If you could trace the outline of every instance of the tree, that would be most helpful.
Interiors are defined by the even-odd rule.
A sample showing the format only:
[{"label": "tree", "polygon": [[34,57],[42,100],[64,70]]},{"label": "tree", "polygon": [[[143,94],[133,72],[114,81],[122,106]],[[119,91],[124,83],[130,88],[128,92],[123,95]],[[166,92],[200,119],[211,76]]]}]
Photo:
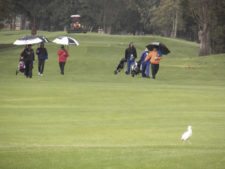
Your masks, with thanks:
[{"label": "tree", "polygon": [[123,8],[124,2],[125,1],[117,0],[113,0],[107,1],[109,0],[103,0],[103,26],[104,32],[111,33],[113,28],[113,26],[117,21],[119,18],[119,14],[122,9],[125,9]]},{"label": "tree", "polygon": [[78,10],[84,20],[88,26],[92,27],[92,29],[96,29],[96,31],[99,27],[103,28],[103,7],[104,5],[103,0],[94,1],[92,0],[80,0],[80,6],[79,10]]},{"label": "tree", "polygon": [[210,29],[210,21],[212,20],[211,17],[211,8],[213,5],[213,1],[211,0],[200,0],[196,1],[194,0],[190,0],[191,4],[191,9],[194,17],[198,25],[198,36],[200,43],[199,57],[200,56],[205,56],[211,54]]},{"label": "tree", "polygon": [[27,16],[31,22],[31,34],[35,35],[37,32],[37,18],[39,17],[40,13],[39,13],[43,6],[46,2],[45,0],[31,0],[33,1],[27,0],[21,0],[19,1],[15,1],[14,4],[14,10],[16,14],[21,14]]},{"label": "tree", "polygon": [[118,2],[120,2],[120,5],[116,8],[117,10],[117,17],[114,21],[113,27],[115,32],[130,33],[135,34],[143,31],[143,24],[141,21],[141,14],[139,10],[139,9],[143,7],[142,4],[137,4],[141,2],[140,1],[134,0],[123,0]]},{"label": "tree", "polygon": [[143,31],[149,33],[154,33],[153,28],[154,30],[153,26],[154,27],[152,23],[153,15],[156,8],[158,8],[159,4],[160,4],[160,0],[145,0],[139,1],[137,0],[136,2],[138,11],[140,16],[140,22],[142,26]]},{"label": "tree", "polygon": [[9,5],[9,1],[7,0],[0,0],[0,20],[2,20],[9,15],[9,10],[8,12]]},{"label": "tree", "polygon": [[215,0],[214,1],[211,14],[212,20],[211,19],[210,24],[211,30],[210,28],[211,41],[212,53],[225,53],[225,11],[224,13],[225,5],[225,1]]},{"label": "tree", "polygon": [[0,0],[0,21],[8,21],[6,22],[10,23],[11,30],[12,29],[16,28],[15,27],[15,10],[14,12],[15,4],[14,5],[13,0]]},{"label": "tree", "polygon": [[178,32],[178,37],[189,40],[194,41],[198,41],[198,33],[197,35],[198,29],[198,25],[197,25],[193,16],[192,13],[190,6],[189,0],[181,0],[180,2],[181,20],[182,24],[180,24],[180,30]]},{"label": "tree", "polygon": [[70,23],[70,15],[75,14],[80,14],[82,19],[82,23],[89,27],[90,30],[98,30],[98,28],[103,28],[105,33],[128,33],[145,32],[158,35],[169,36],[174,38],[178,37],[190,40],[198,40],[200,44],[199,56],[203,56],[212,53],[216,53],[225,52],[225,11],[225,1],[217,0],[140,0],[99,0],[97,1],[89,0],[21,0],[17,1],[13,0],[0,0],[0,20],[9,20],[12,26],[10,27],[14,28],[15,18],[18,15],[28,19],[31,23],[31,27],[34,34],[36,29],[47,30],[61,30]]},{"label": "tree", "polygon": [[165,36],[169,36],[175,38],[177,37],[177,33],[180,27],[181,20],[180,15],[180,0],[160,0],[160,3],[158,7],[154,8],[153,14],[152,21],[151,21],[154,26],[154,30],[159,30],[159,32],[155,31]]}]

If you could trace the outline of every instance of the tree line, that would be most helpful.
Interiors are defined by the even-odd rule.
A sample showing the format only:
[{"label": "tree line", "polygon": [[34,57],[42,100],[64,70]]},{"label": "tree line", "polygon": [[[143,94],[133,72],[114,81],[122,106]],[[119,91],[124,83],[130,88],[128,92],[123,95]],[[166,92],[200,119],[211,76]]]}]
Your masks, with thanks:
[{"label": "tree line", "polygon": [[30,28],[34,29],[51,31],[62,30],[70,24],[70,15],[75,14],[80,14],[82,24],[86,26],[91,31],[96,31],[100,28],[104,30],[105,33],[114,34],[152,34],[175,38],[180,38],[193,41],[196,41],[200,43],[199,55],[202,56],[208,55],[214,53],[225,53],[225,1],[217,0],[135,0],[21,0],[17,1],[13,0],[0,0],[0,20],[8,20],[8,22],[12,21],[15,16],[20,15],[31,22]]}]

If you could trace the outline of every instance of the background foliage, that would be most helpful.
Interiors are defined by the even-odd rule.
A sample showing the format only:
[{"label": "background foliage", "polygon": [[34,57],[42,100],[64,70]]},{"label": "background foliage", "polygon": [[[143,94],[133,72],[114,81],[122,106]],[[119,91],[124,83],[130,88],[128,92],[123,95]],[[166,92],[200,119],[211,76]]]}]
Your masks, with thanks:
[{"label": "background foliage", "polygon": [[8,19],[9,20],[20,14],[32,22],[31,27],[35,27],[41,30],[53,31],[62,30],[70,24],[70,14],[80,14],[82,17],[82,24],[88,27],[89,31],[96,31],[101,27],[106,33],[121,34],[142,34],[144,33],[160,35],[176,38],[181,38],[194,41],[199,41],[199,32],[202,31],[203,39],[203,48],[199,55],[206,55],[212,53],[221,53],[225,52],[225,1],[217,0],[201,0],[197,1],[193,0],[114,0],[100,0],[96,1],[90,0],[22,0],[18,1],[10,0],[0,0],[0,20]]}]

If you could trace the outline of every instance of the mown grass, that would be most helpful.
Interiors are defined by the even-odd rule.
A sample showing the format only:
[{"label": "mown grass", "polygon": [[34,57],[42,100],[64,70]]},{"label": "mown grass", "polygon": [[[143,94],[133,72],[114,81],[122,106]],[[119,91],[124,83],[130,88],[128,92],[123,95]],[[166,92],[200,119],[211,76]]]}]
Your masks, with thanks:
[{"label": "mown grass", "polygon": [[[69,47],[70,57],[67,63],[64,77],[59,74],[56,52],[59,46],[50,43],[46,45],[49,52],[49,59],[46,64],[44,77],[37,76],[37,62],[35,62],[33,79],[27,79],[21,74],[15,76],[15,70],[18,63],[18,57],[23,47],[7,46],[19,37],[30,32],[0,32],[0,44],[6,44],[0,51],[0,164],[0,168],[7,169],[26,169],[30,168],[41,169],[60,169],[64,168],[97,169],[135,169],[139,168],[144,169],[154,168],[159,169],[197,169],[201,168],[208,169],[214,168],[221,169],[225,166],[225,137],[224,133],[225,127],[225,54],[203,57],[197,57],[198,45],[187,41],[153,36],[116,36],[89,34],[69,34],[81,42],[79,47]],[[124,54],[124,50],[130,41],[134,42],[139,55],[148,43],[154,41],[161,41],[168,45],[171,51],[169,55],[164,57],[160,65],[160,69],[156,80],[148,79],[143,79],[139,76],[134,78],[127,76],[122,72],[116,76],[112,73],[120,59]],[[179,138],[186,129],[187,125],[193,125],[193,136],[190,143],[182,143]],[[39,34],[47,36],[51,41],[57,36],[66,33],[60,32],[40,32]]]}]

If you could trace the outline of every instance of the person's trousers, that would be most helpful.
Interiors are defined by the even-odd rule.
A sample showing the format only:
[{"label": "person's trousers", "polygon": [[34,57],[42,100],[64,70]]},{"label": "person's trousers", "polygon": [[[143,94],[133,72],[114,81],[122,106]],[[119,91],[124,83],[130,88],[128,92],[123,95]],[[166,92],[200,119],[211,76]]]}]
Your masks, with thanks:
[{"label": "person's trousers", "polygon": [[27,77],[32,78],[32,73],[33,65],[33,61],[25,61],[25,69],[24,74],[27,78],[29,78]]},{"label": "person's trousers", "polygon": [[38,62],[38,70],[40,74],[43,74],[44,69],[45,61],[44,59],[39,59]]},{"label": "person's trousers", "polygon": [[127,65],[127,69],[126,74],[130,74],[131,70],[131,66],[134,64],[134,60],[132,59],[133,60],[128,60]]},{"label": "person's trousers", "polygon": [[59,62],[59,65],[62,76],[64,74],[64,70],[66,62]]},{"label": "person's trousers", "polygon": [[155,79],[155,77],[159,69],[159,64],[151,64],[152,78]]},{"label": "person's trousers", "polygon": [[147,62],[143,62],[142,65],[142,77],[149,77],[150,73],[150,61],[145,61]]}]

